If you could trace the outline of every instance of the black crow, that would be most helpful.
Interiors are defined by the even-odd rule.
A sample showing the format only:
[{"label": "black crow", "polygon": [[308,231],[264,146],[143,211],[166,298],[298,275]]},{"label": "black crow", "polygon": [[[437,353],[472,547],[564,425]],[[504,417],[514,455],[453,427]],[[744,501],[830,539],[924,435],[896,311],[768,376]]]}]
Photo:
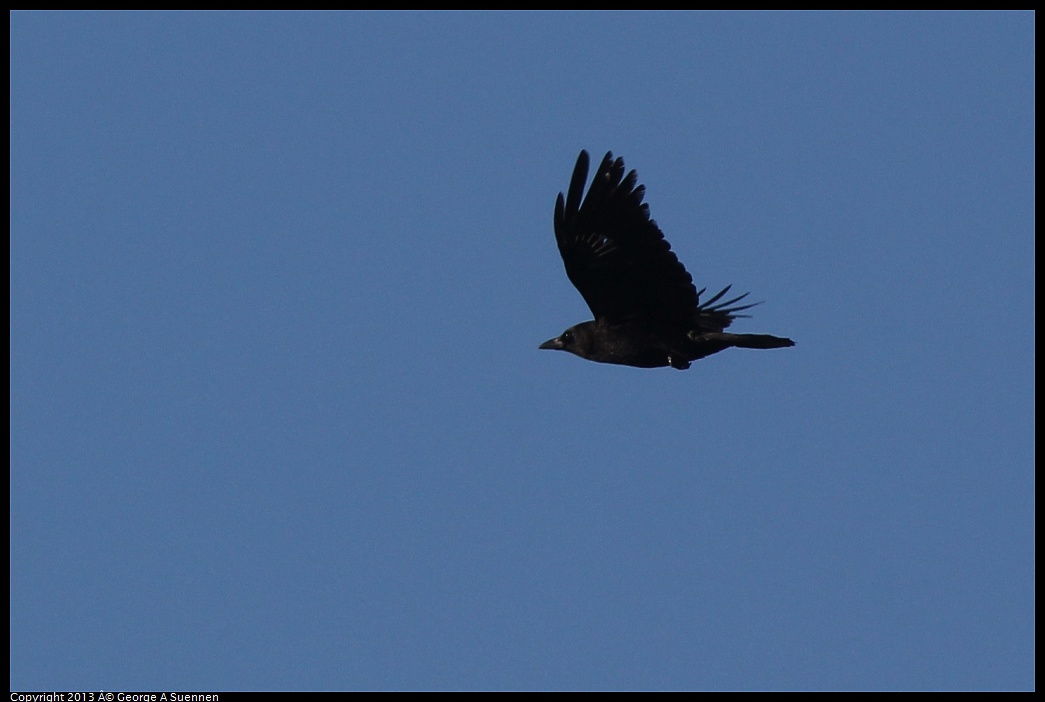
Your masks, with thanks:
[{"label": "black crow", "polygon": [[637,176],[634,170],[625,175],[623,160],[607,152],[586,195],[582,198],[589,168],[589,153],[580,151],[566,197],[560,192],[555,205],[554,226],[556,240],[569,278],[589,306],[595,319],[572,326],[559,336],[541,344],[539,348],[564,350],[592,361],[648,368],[668,366],[684,371],[692,362],[731,347],[765,349],[794,346],[793,340],[762,334],[735,334],[724,331],[740,313],[755,304],[734,305],[746,297],[748,293],[720,302],[732,286],[726,287],[703,303],[692,279],[649,214],[649,206],[643,202],[646,187],[636,184]]}]

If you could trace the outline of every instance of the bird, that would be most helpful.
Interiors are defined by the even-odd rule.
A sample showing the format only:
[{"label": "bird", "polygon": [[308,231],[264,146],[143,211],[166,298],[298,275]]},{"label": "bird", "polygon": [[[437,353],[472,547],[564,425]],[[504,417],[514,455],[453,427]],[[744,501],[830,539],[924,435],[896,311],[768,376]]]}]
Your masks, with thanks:
[{"label": "bird", "polygon": [[539,349],[561,350],[595,362],[646,368],[670,367],[685,371],[693,362],[729,348],[771,349],[795,346],[791,339],[764,334],[736,334],[725,331],[741,312],[761,303],[740,304],[749,293],[723,300],[733,286],[729,285],[701,303],[706,287],[698,291],[693,280],[650,215],[643,185],[638,185],[635,169],[626,174],[623,160],[608,152],[597,169],[586,196],[584,192],[589,170],[589,153],[580,151],[566,195],[559,193],[554,208],[554,234],[567,276],[588,305],[595,319],[571,326],[560,335],[539,345]]}]

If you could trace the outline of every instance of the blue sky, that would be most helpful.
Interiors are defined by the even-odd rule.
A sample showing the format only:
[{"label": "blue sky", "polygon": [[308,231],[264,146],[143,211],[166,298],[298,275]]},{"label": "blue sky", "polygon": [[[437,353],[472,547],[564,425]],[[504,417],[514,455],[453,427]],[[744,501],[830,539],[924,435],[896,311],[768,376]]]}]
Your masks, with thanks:
[{"label": "blue sky", "polygon": [[[1034,685],[1034,16],[1030,14],[469,14],[130,14],[18,13],[11,15],[11,689],[876,689],[1032,689]],[[565,275],[552,238],[552,206],[581,150],[621,155],[646,186],[652,213],[700,287],[732,285],[764,303],[734,329],[793,337],[794,349],[721,352],[684,372],[605,366],[536,347],[589,314]]]}]

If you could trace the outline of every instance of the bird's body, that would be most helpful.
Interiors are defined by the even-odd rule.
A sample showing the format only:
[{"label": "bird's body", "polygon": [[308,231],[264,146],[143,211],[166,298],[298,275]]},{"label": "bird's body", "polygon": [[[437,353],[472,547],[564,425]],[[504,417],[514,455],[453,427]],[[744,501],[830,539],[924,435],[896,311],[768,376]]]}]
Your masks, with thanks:
[{"label": "bird's body", "polygon": [[606,153],[586,196],[582,198],[589,167],[588,153],[582,150],[576,164],[567,196],[559,195],[555,207],[555,235],[568,277],[584,298],[596,319],[570,327],[561,335],[542,344],[539,348],[565,350],[592,361],[648,368],[668,366],[684,370],[694,361],[730,347],[751,348],[781,348],[795,345],[790,339],[760,334],[732,334],[724,331],[740,312],[754,305],[732,306],[747,295],[720,302],[730,288],[726,288],[702,303],[689,273],[679,261],[643,203],[644,186],[638,185],[635,170],[624,176],[623,160]]}]

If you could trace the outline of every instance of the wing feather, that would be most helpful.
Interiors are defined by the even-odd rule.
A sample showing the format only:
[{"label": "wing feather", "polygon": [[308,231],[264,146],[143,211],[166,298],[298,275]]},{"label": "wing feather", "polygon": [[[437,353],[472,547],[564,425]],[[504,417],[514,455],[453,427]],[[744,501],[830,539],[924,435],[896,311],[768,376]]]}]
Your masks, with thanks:
[{"label": "wing feather", "polygon": [[635,170],[625,173],[624,161],[608,152],[599,165],[586,195],[584,191],[589,169],[589,154],[581,150],[574,169],[566,196],[560,193],[555,204],[554,227],[558,246],[568,277],[581,294],[597,320],[613,323],[639,319],[662,323],[692,325],[705,329],[725,329],[737,312],[753,306],[729,307],[745,297],[745,294],[723,303],[717,303],[730,290],[729,285],[702,305],[699,298],[706,290],[696,291],[691,277],[650,215],[648,204],[644,203],[645,187],[638,184]]}]

